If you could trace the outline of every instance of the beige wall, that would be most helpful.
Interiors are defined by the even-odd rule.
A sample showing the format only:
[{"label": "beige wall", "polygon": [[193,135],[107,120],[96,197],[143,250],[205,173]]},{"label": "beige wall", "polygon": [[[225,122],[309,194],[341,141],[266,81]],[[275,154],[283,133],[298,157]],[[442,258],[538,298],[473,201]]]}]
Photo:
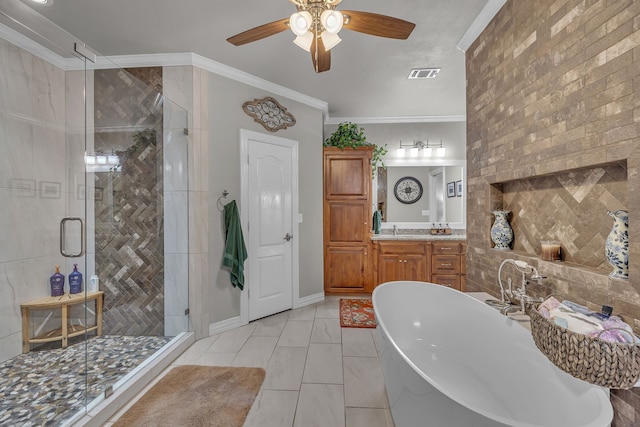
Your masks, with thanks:
[{"label": "beige wall", "polygon": [[[637,213],[640,206],[640,96],[640,1],[621,1],[549,0],[526,2],[510,0],[466,52],[467,76],[467,116],[468,214],[467,287],[469,291],[482,290],[499,295],[496,273],[500,262],[506,258],[520,258],[537,266],[541,273],[548,276],[542,288],[531,290],[541,295],[556,292],[596,310],[603,304],[610,305],[639,331],[640,325],[640,225]],[[606,217],[606,209],[629,209],[629,281],[608,278],[609,267],[599,268],[598,259],[587,262],[577,255],[587,252],[604,259],[604,241],[614,223]],[[496,207],[513,210],[511,220],[516,235],[513,252],[493,251],[489,234],[493,218],[490,211]],[[554,233],[560,236],[566,249],[575,251],[574,263],[556,263],[539,261],[539,248],[530,243]],[[614,425],[635,425],[640,417],[637,393],[625,392],[612,395],[616,415]]]},{"label": "beige wall", "polygon": [[224,243],[222,215],[215,206],[216,199],[226,188],[230,193],[229,200],[234,199],[240,204],[240,128],[267,134],[271,134],[245,113],[241,107],[244,102],[273,95],[295,118],[297,123],[292,127],[278,131],[273,135],[299,141],[299,209],[304,221],[299,225],[300,271],[300,298],[323,292],[322,200],[322,111],[318,109],[208,72],[208,91],[204,95],[208,96],[209,108],[209,163],[209,250],[210,262],[209,266],[211,293],[211,311],[210,322],[216,322],[240,315],[239,290],[231,287],[228,271],[220,269]]}]

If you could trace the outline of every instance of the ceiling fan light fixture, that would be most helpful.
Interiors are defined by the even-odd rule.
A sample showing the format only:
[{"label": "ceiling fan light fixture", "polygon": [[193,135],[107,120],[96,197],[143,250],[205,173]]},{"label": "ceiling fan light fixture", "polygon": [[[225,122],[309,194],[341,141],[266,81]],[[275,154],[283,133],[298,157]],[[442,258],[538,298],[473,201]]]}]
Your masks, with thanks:
[{"label": "ceiling fan light fixture", "polygon": [[313,40],[314,35],[310,32],[308,31],[302,35],[297,36],[294,40],[294,43],[301,48],[307,51],[308,52],[310,52],[311,47]]},{"label": "ceiling fan light fixture", "polygon": [[307,33],[313,21],[311,14],[307,11],[300,11],[292,14],[289,21],[291,30],[298,36],[302,36]]},{"label": "ceiling fan light fixture", "polygon": [[321,36],[324,47],[326,51],[328,51],[334,47],[339,43],[341,42],[341,38],[336,34],[332,34],[325,31],[326,32],[323,32]]},{"label": "ceiling fan light fixture", "polygon": [[339,11],[335,10],[327,9],[322,12],[320,19],[321,23],[325,30],[325,32],[332,34],[336,34],[342,29],[344,21],[343,15]]}]

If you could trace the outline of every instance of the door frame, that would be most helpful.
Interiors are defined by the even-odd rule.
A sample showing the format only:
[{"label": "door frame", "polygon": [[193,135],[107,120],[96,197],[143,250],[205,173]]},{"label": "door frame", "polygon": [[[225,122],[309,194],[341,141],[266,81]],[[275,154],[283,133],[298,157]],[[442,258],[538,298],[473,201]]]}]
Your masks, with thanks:
[{"label": "door frame", "polygon": [[[434,223],[438,223],[445,222],[437,220],[435,222],[432,217],[432,213],[436,210],[433,208],[437,205],[438,201],[436,200],[435,187],[435,177],[440,174],[442,174],[443,192],[445,187],[445,167],[439,167],[429,171],[429,209],[430,211],[429,222]],[[442,216],[446,219],[446,199],[443,199],[442,206]],[[443,194],[443,198],[447,196]]]},{"label": "door frame", "polygon": [[[292,202],[291,206],[292,230],[293,237],[292,242],[292,308],[296,309],[299,305],[299,206],[298,141],[240,128],[240,138],[241,206],[240,212],[241,226],[246,235],[245,241],[249,241],[249,234],[256,231],[248,228],[248,209],[243,209],[248,205],[249,195],[248,190],[249,168],[248,150],[249,140],[256,140],[262,143],[284,146],[291,149],[292,161]],[[240,296],[240,320],[242,325],[249,324],[249,299],[248,292],[241,291]],[[248,267],[244,274],[248,285],[251,272]],[[245,265],[249,265],[249,257]],[[252,256],[250,251],[248,257]]]}]

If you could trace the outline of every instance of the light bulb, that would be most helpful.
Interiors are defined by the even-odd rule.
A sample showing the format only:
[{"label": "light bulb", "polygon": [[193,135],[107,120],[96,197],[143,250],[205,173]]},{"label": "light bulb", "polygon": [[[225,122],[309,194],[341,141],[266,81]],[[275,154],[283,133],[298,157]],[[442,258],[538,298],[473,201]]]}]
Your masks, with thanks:
[{"label": "light bulb", "polygon": [[418,157],[419,151],[419,149],[414,147],[410,149],[410,157]]},{"label": "light bulb", "polygon": [[327,32],[331,34],[337,34],[341,29],[343,25],[344,20],[343,15],[338,11],[329,9],[322,12],[321,17],[321,23]]},{"label": "light bulb", "polygon": [[423,157],[431,157],[432,155],[432,148],[428,147],[423,149]]},{"label": "light bulb", "polygon": [[398,148],[396,151],[396,157],[403,158],[405,155],[405,149],[403,148]]},{"label": "light bulb", "polygon": [[96,157],[92,155],[86,155],[85,158],[85,163],[89,165],[92,165],[96,163]]},{"label": "light bulb", "polygon": [[439,157],[444,157],[445,155],[445,148],[443,147],[438,147],[436,151],[436,155]]},{"label": "light bulb", "polygon": [[301,11],[292,14],[289,21],[291,30],[297,35],[300,36],[304,35],[309,29],[312,23],[312,18],[310,13],[306,11]]},{"label": "light bulb", "polygon": [[107,162],[107,157],[103,155],[97,155],[96,158],[98,164],[106,164]]}]

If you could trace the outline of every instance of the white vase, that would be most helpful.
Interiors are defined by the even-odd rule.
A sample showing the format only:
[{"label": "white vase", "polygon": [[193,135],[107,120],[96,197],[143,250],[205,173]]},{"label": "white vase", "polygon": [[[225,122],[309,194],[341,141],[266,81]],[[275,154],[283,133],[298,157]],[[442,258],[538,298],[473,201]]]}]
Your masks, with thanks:
[{"label": "white vase", "polygon": [[507,220],[507,216],[512,211],[508,210],[497,210],[490,212],[496,217],[493,225],[491,228],[491,238],[495,245],[493,249],[504,250],[511,250],[510,245],[513,240],[513,231]]},{"label": "white vase", "polygon": [[613,278],[624,279],[628,279],[628,212],[623,210],[609,211],[606,213],[614,219],[614,224],[612,229],[606,240],[605,249],[605,254],[608,262],[612,265],[614,270],[608,275]]}]

